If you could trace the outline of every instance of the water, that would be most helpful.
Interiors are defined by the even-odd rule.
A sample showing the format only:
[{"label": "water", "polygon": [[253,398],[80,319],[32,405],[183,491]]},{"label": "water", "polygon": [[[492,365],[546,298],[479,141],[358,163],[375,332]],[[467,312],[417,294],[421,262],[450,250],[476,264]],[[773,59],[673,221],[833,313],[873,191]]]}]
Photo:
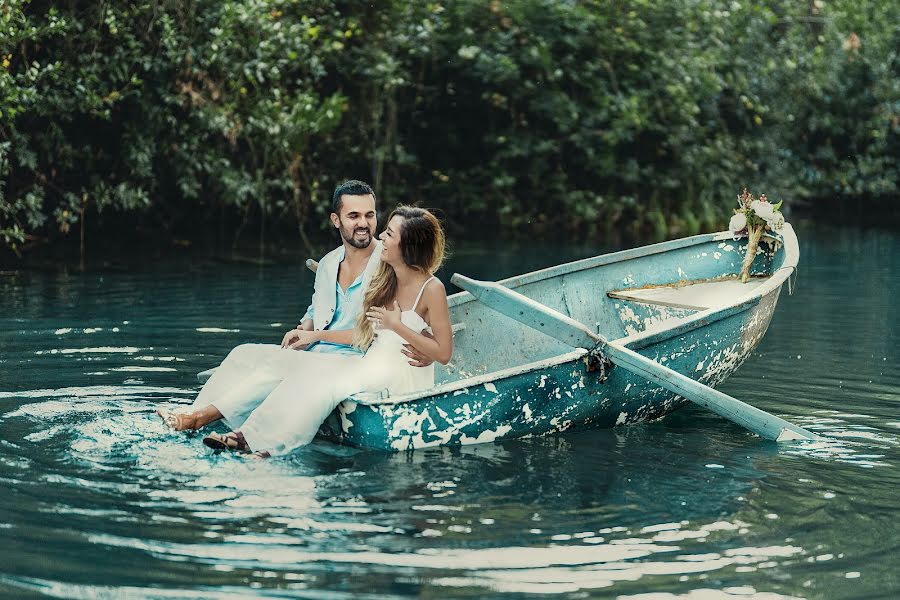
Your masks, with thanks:
[{"label": "water", "polygon": [[[555,594],[633,598],[894,598],[899,596],[900,376],[897,371],[900,234],[876,230],[830,229],[800,223],[801,267],[796,293],[783,296],[760,350],[721,389],[827,436],[824,443],[803,450],[766,443],[701,408],[689,408],[651,424],[460,448],[439,448],[400,454],[366,452],[319,442],[286,458],[259,463],[209,453],[196,436],[170,433],[151,412],[158,404],[189,403],[198,389],[194,374],[215,364],[234,345],[248,341],[277,341],[304,311],[313,278],[295,264],[259,268],[203,261],[150,264],[129,270],[77,273],[26,271],[0,274],[0,597],[157,598],[296,597],[479,597]],[[448,268],[477,277],[500,277],[597,253],[596,246],[459,242]]]}]

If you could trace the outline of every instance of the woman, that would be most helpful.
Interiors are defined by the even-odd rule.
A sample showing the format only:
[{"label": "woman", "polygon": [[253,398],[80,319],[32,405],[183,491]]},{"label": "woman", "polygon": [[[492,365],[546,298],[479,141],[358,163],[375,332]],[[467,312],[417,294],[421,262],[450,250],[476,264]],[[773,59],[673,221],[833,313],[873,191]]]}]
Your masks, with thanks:
[{"label": "woman", "polygon": [[[203,442],[213,448],[251,452],[260,457],[287,452],[312,440],[322,422],[343,399],[355,393],[387,389],[393,395],[433,386],[434,367],[412,367],[401,351],[402,344],[408,343],[432,360],[447,364],[452,356],[452,336],[446,292],[442,283],[432,275],[444,258],[444,234],[438,219],[426,209],[401,206],[394,210],[385,229],[380,236],[383,246],[381,264],[366,293],[361,314],[354,329],[354,346],[366,352],[363,356],[323,354],[263,347],[271,356],[266,367],[272,371],[273,378],[284,377],[274,389],[248,416],[230,413],[228,406],[218,406],[215,399],[206,407],[195,406],[197,414],[211,411],[220,412],[235,430],[224,435],[210,434]],[[300,331],[299,345],[321,341],[322,331]],[[430,328],[432,337],[421,334]],[[205,387],[198,400],[209,392]]]}]

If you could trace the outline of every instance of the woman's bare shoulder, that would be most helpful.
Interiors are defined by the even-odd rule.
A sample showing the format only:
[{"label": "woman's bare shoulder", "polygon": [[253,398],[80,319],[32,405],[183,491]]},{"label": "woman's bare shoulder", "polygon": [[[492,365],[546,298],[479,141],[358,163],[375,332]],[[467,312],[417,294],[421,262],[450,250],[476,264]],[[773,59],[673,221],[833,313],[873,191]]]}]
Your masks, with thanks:
[{"label": "woman's bare shoulder", "polygon": [[444,284],[440,279],[435,278],[427,284],[423,293],[423,297],[434,299],[437,299],[441,297],[446,297],[446,290]]},{"label": "woman's bare shoulder", "polygon": [[429,322],[430,308],[445,312],[447,309],[447,298],[445,286],[439,279],[435,278],[425,286],[420,303],[421,310],[423,311],[419,314]]}]

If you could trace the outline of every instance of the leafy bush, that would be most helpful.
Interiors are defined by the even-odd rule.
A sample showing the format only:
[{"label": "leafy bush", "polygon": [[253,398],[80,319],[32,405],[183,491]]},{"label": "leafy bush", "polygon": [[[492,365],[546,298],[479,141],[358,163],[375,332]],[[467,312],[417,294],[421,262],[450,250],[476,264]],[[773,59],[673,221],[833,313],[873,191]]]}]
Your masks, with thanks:
[{"label": "leafy bush", "polygon": [[548,0],[367,3],[355,0],[214,0],[98,3],[7,0],[0,7],[0,239],[15,250],[31,237],[59,238],[95,214],[137,215],[146,226],[174,238],[218,227],[234,238],[252,223],[262,246],[267,227],[279,235],[294,229],[304,236],[322,227],[333,185],[346,176],[371,180],[386,204],[414,200],[443,209],[451,221],[493,223],[516,229],[550,226],[597,229],[623,226],[673,235],[721,228],[736,190],[745,185],[795,200],[834,197],[862,201],[895,197],[898,178],[900,8],[873,0],[722,2],[710,0],[649,0],[560,2]]}]

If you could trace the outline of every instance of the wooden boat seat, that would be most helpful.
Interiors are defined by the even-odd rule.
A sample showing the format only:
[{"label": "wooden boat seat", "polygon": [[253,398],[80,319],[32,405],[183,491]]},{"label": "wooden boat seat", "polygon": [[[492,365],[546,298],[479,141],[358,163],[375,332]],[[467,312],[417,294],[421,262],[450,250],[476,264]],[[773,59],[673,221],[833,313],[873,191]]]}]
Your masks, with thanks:
[{"label": "wooden boat seat", "polygon": [[632,288],[608,292],[607,297],[652,305],[701,311],[730,304],[734,300],[750,292],[766,281],[767,277],[751,278],[747,283],[743,284],[736,278],[717,280],[688,281],[670,285],[647,286],[642,288]]}]

